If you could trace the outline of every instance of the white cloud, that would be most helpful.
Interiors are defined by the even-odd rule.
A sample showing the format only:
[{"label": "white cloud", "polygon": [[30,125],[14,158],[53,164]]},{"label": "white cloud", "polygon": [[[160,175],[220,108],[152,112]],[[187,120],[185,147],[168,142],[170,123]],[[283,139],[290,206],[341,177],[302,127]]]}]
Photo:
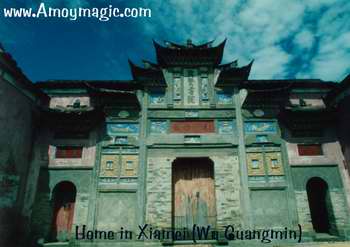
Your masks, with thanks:
[{"label": "white cloud", "polygon": [[346,73],[350,73],[350,31],[346,33],[340,34],[340,36],[334,39],[327,37],[323,37],[320,42],[320,48],[318,53],[315,57],[312,63],[312,75],[317,76],[323,79],[328,80],[340,80],[345,77]]},{"label": "white cloud", "polygon": [[260,65],[260,66],[252,66],[251,77],[254,78],[264,79],[269,78],[275,78],[286,73],[287,68],[287,64],[290,59],[290,55],[283,51],[280,47],[276,46],[270,46],[272,47],[267,47],[255,53],[255,65]]},{"label": "white cloud", "polygon": [[312,48],[313,44],[314,44],[315,38],[314,34],[308,30],[302,30],[295,36],[294,40],[295,44],[299,46],[299,47],[304,49],[308,49]]},{"label": "white cloud", "polygon": [[[214,0],[210,1],[192,0],[173,1],[150,1],[146,4],[153,9],[153,17],[143,22],[144,29],[154,37],[160,39],[170,39],[176,41],[184,41],[188,38],[192,38],[196,42],[201,42],[217,38],[217,43],[227,36],[228,40],[224,56],[224,62],[239,58],[241,65],[248,63],[250,59],[255,58],[251,78],[285,78],[288,74],[288,66],[293,66],[292,61],[300,56],[310,57],[315,56],[310,62],[311,67],[303,70],[295,73],[304,77],[338,80],[348,71],[350,58],[349,49],[345,44],[349,44],[346,37],[337,37],[342,34],[350,31],[350,3],[346,0],[310,0],[306,1],[300,0]],[[287,40],[295,44],[297,49],[289,51],[285,51],[281,44]],[[313,54],[304,52],[310,52],[318,43],[320,48]],[[334,63],[326,69],[326,61]],[[165,34],[164,37],[158,37],[159,33]],[[335,51],[333,47],[337,47],[339,51]],[[310,22],[310,18],[312,23],[305,23],[305,20]],[[333,50],[327,53],[327,49]]]}]

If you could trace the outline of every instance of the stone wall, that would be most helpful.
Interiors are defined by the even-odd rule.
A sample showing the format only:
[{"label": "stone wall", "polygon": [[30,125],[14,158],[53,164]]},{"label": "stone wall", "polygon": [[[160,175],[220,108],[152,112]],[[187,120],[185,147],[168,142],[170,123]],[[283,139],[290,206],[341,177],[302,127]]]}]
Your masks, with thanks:
[{"label": "stone wall", "polygon": [[333,226],[335,229],[336,233],[342,236],[346,235],[345,234],[345,231],[348,231],[349,225],[349,217],[348,213],[346,209],[346,203],[343,192],[342,190],[333,190],[329,192],[330,202],[332,206],[333,214],[335,226]]},{"label": "stone wall", "polygon": [[215,183],[216,198],[217,212],[217,222],[218,226],[223,226],[233,224],[238,227],[242,224],[241,220],[240,197],[240,182],[239,165],[238,156],[210,156],[214,163]]},{"label": "stone wall", "polygon": [[344,194],[344,190],[339,171],[337,166],[308,166],[302,167],[293,167],[292,172],[293,182],[295,190],[295,196],[297,205],[298,219],[299,224],[301,224],[303,231],[310,235],[314,234],[310,211],[309,203],[306,189],[306,185],[310,178],[318,177],[324,180],[328,186],[328,196],[326,197],[327,205],[327,210],[331,227],[331,233],[336,235],[343,236],[348,235],[349,223],[348,216],[349,218],[349,212],[347,206],[346,195]]},{"label": "stone wall", "polygon": [[171,157],[150,157],[147,162],[146,189],[147,193],[146,212],[146,223],[148,223],[158,227],[171,227],[171,223],[172,219],[171,214],[171,187],[172,189],[171,179],[172,163],[175,158]]},{"label": "stone wall", "polygon": [[303,231],[305,232],[309,232],[313,231],[312,221],[311,220],[311,216],[310,212],[308,199],[306,191],[295,191],[295,195],[296,199],[298,216],[298,221],[301,226]]}]

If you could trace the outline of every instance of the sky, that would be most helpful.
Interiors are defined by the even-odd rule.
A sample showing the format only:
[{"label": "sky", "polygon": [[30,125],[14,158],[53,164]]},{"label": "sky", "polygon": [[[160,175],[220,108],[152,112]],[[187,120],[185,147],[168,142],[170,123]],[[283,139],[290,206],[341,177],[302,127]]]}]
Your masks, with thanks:
[{"label": "sky", "polygon": [[[190,38],[197,45],[214,39],[214,46],[227,38],[224,54],[223,63],[238,59],[240,67],[255,59],[249,79],[271,79],[316,78],[328,81],[341,81],[350,71],[350,0],[175,0],[63,0],[0,0],[0,41],[6,50],[11,53],[30,80],[37,81],[56,79],[91,80],[118,80],[131,79],[128,58],[140,65],[143,58],[155,62],[155,53],[152,38],[161,43],[165,40],[182,43]],[[16,7],[29,7],[38,8],[41,1],[47,6],[72,8],[77,7],[106,7],[110,4],[120,9],[137,7],[150,8],[152,12],[151,18],[114,18],[106,22],[85,18],[76,20],[45,18],[4,18],[3,8]]]}]

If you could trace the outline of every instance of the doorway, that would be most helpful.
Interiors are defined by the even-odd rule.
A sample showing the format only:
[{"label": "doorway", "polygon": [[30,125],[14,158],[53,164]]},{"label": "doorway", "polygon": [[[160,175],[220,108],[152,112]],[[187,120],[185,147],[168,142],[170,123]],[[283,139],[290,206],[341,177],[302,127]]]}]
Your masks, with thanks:
[{"label": "doorway", "polygon": [[329,206],[327,202],[328,192],[328,184],[322,179],[318,177],[314,177],[309,179],[306,186],[309,204],[311,216],[313,227],[316,233],[330,233],[330,221],[329,217],[330,215]]},{"label": "doorway", "polygon": [[214,180],[214,163],[208,158],[178,158],[173,162],[172,171],[172,206],[173,228],[186,228],[190,230],[192,229],[194,224],[206,227],[210,225],[212,229],[216,224],[216,204]]},{"label": "doorway", "polygon": [[53,240],[57,240],[62,241],[69,239],[73,221],[75,201],[76,197],[76,189],[73,183],[67,181],[63,181],[56,185],[53,191],[53,215],[52,228],[51,235]]}]

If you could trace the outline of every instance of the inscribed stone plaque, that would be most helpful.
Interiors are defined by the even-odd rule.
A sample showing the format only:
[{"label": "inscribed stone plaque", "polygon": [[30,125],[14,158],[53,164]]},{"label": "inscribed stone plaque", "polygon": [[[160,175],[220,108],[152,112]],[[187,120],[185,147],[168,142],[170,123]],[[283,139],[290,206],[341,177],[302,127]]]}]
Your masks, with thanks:
[{"label": "inscribed stone plaque", "polygon": [[174,87],[173,91],[174,95],[174,100],[178,101],[182,99],[181,98],[182,92],[181,94],[182,89],[181,82],[181,78],[175,78],[174,81]]},{"label": "inscribed stone plaque", "polygon": [[184,105],[189,106],[194,106],[199,105],[199,84],[198,77],[189,75],[184,77]]},{"label": "inscribed stone plaque", "polygon": [[171,122],[171,132],[174,133],[213,133],[215,132],[214,121],[210,120],[208,121],[175,121]]},{"label": "inscribed stone plaque", "polygon": [[202,100],[206,101],[207,100],[209,99],[208,79],[209,78],[206,77],[202,78],[201,83],[201,96]]}]

